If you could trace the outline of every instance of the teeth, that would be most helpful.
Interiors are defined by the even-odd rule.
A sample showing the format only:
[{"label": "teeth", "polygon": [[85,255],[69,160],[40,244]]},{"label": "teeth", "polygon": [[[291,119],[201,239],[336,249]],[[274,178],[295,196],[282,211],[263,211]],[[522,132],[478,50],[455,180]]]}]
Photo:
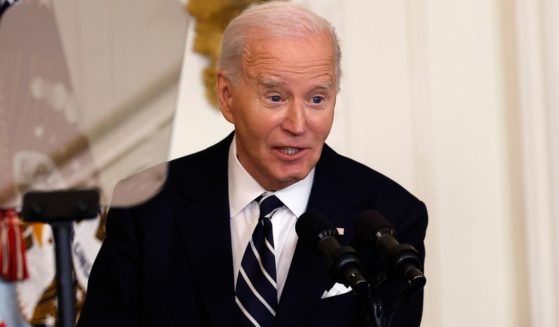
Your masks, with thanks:
[{"label": "teeth", "polygon": [[282,147],[281,149],[281,153],[282,151],[283,153],[291,155],[296,153],[297,151],[298,153],[298,149],[297,148],[289,147]]}]

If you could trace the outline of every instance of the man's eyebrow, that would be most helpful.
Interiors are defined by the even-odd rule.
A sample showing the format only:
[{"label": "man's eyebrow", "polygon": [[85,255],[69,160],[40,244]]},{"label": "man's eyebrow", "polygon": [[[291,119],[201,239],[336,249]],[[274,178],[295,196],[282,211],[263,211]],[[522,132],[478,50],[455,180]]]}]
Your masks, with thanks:
[{"label": "man's eyebrow", "polygon": [[327,81],[329,82],[320,83],[315,86],[315,89],[330,89],[332,87],[333,83],[331,81]]},{"label": "man's eyebrow", "polygon": [[258,83],[266,88],[272,88],[280,86],[281,82],[273,79],[260,79]]},{"label": "man's eyebrow", "polygon": [[[259,84],[266,88],[274,88],[279,86],[282,85],[282,82],[272,79],[261,79],[260,81],[259,79]],[[330,81],[326,82],[325,82],[317,84],[313,89],[329,89],[332,87],[333,83]]]}]

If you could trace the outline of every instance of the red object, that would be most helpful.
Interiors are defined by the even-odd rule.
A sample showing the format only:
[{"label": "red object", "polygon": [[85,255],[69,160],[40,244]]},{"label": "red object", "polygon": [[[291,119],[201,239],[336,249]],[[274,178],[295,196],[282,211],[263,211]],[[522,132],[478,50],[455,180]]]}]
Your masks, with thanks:
[{"label": "red object", "polygon": [[14,209],[0,210],[0,276],[6,280],[10,281],[14,281],[26,279],[28,275],[25,253],[25,242],[20,227],[20,221],[17,213]]},{"label": "red object", "polygon": [[8,267],[7,264],[8,257],[7,226],[6,222],[4,218],[4,211],[0,209],[0,276],[4,276],[7,272]]},{"label": "red object", "polygon": [[0,322],[0,327],[7,327],[5,323],[4,322]]}]

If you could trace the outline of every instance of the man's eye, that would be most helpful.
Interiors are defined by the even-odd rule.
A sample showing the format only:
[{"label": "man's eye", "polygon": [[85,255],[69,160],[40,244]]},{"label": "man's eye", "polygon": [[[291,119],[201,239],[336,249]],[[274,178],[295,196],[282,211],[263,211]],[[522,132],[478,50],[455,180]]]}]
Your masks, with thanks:
[{"label": "man's eye", "polygon": [[318,96],[313,96],[311,99],[312,103],[315,104],[319,104],[323,102],[324,101],[324,97]]},{"label": "man's eye", "polygon": [[272,102],[280,102],[281,100],[281,96],[277,95],[273,95],[275,96],[271,96],[270,98]]}]

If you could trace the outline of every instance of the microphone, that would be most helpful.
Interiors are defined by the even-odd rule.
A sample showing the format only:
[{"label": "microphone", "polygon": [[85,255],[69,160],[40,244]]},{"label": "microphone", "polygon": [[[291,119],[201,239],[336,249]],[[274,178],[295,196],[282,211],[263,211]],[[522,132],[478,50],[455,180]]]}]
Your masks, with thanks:
[{"label": "microphone", "polygon": [[361,287],[368,287],[369,283],[363,276],[361,272],[361,263],[355,250],[349,246],[341,246],[336,238],[339,236],[337,229],[323,216],[317,213],[306,212],[298,218],[295,226],[296,232],[301,240],[317,254],[321,255],[327,259],[328,269],[336,282],[343,283],[346,287],[350,286],[355,290]]},{"label": "microphone", "polygon": [[412,293],[424,287],[426,283],[426,279],[422,271],[421,263],[418,252],[412,245],[399,243],[394,236],[394,228],[379,212],[372,210],[366,210],[356,217],[355,225],[355,233],[354,244],[360,249],[369,248],[388,264],[388,273],[407,282]]}]

